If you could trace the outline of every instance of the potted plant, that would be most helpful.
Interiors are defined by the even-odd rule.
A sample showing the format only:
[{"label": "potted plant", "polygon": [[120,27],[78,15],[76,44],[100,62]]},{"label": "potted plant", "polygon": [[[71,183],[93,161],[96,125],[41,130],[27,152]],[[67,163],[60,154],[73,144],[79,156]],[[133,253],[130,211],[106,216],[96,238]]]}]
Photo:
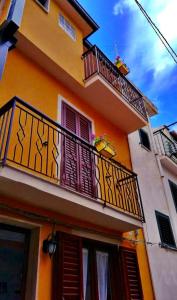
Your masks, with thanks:
[{"label": "potted plant", "polygon": [[116,59],[115,64],[117,66],[118,70],[119,68],[123,63],[119,55],[118,57],[117,55]]},{"label": "potted plant", "polygon": [[115,62],[115,64],[119,70],[123,75],[127,75],[130,71],[126,64],[121,60],[120,56],[117,56]]},{"label": "potted plant", "polygon": [[101,136],[95,137],[94,135],[93,137],[93,141],[94,145],[99,153],[105,157],[107,158],[111,158],[115,156],[116,154],[115,150],[114,148],[108,140],[105,134]]},{"label": "potted plant", "polygon": [[129,69],[126,64],[122,64],[119,68],[119,71],[124,75],[126,75],[130,72]]}]

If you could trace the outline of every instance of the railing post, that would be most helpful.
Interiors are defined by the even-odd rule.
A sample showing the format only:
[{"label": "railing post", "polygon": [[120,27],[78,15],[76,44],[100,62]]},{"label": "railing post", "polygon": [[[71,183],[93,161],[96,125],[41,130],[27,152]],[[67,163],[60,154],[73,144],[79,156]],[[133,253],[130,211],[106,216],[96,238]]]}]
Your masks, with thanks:
[{"label": "railing post", "polygon": [[8,132],[7,136],[5,149],[3,161],[2,159],[2,166],[5,166],[7,158],[9,147],[10,140],[12,129],[13,121],[14,117],[14,113],[16,104],[16,101],[15,98],[12,104],[12,109],[10,118]]},{"label": "railing post", "polygon": [[96,46],[95,47],[95,53],[96,59],[97,69],[98,75],[100,72],[100,70],[98,56],[98,50]]}]

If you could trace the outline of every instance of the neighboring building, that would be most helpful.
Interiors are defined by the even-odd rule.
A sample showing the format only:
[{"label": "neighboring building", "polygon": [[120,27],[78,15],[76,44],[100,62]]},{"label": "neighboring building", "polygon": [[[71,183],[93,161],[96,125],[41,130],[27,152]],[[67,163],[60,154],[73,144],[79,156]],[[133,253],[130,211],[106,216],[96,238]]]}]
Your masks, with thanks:
[{"label": "neighboring building", "polygon": [[168,299],[172,300],[176,300],[177,272],[177,218],[177,142],[176,133],[170,131],[170,126],[163,126],[159,129],[153,131],[149,123],[149,125],[138,131],[129,135],[129,141],[133,167],[135,171],[139,173],[139,181],[143,204],[146,222],[144,225],[144,231],[147,244],[147,249],[155,296],[156,300],[164,300]]},{"label": "neighboring building", "polygon": [[[149,103],[138,90],[120,73],[116,67],[96,46],[92,47],[86,38],[97,30],[98,26],[76,0],[3,0],[0,4],[0,78],[0,195],[0,300],[59,300],[116,300],[120,299],[153,300],[153,292],[142,232],[140,231],[141,243],[136,245],[134,241],[137,236],[136,230],[141,230],[144,219],[137,179],[137,175],[132,170],[128,140],[128,134],[147,125],[147,118],[145,104],[149,107]],[[93,147],[92,134],[99,136],[106,132],[118,154],[112,159],[106,159]],[[51,260],[48,256],[55,252]]]}]

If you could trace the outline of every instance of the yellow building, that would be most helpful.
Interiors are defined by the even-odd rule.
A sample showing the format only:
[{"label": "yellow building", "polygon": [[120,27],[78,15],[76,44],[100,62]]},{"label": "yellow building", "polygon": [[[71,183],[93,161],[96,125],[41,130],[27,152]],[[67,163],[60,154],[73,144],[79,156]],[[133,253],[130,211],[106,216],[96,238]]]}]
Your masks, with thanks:
[{"label": "yellow building", "polygon": [[142,224],[144,220],[140,193],[136,174],[132,170],[127,135],[147,124],[147,110],[151,107],[139,90],[126,79],[98,47],[90,45],[87,38],[97,30],[98,26],[76,0],[3,0],[0,4],[0,108],[0,299],[5,300],[56,300],[104,300],[153,299],[153,293],[145,247],[144,243],[130,242],[137,239],[143,241]]}]

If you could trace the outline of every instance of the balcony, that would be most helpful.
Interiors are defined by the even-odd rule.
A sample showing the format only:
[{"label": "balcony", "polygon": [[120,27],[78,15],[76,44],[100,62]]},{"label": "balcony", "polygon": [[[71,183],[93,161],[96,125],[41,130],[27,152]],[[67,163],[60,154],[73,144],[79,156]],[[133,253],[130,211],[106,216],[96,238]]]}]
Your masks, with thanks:
[{"label": "balcony", "polygon": [[[82,55],[83,57],[85,69],[85,86],[92,97],[90,97],[90,103],[94,97],[93,101],[97,102],[100,109],[102,104],[102,109],[105,108],[106,113],[112,109],[113,116],[111,113],[112,120],[114,120],[114,117],[117,123],[119,119],[119,127],[128,133],[132,132],[146,125],[147,121],[147,116],[143,97],[137,89],[132,85],[130,81],[125,78],[119,71],[117,67],[107,58],[101,50],[95,46],[94,46]],[[125,122],[125,117],[126,115],[127,122]],[[115,113],[114,115],[113,109]]]},{"label": "balcony", "polygon": [[172,170],[176,173],[177,173],[177,143],[170,133],[166,128],[164,128],[155,132],[154,131],[154,136],[157,152],[160,156],[161,161],[164,166],[171,169]]},{"label": "balcony", "polygon": [[[18,40],[17,47],[26,56],[31,59],[53,76],[63,85],[88,104],[101,115],[120,129],[128,134],[137,130],[147,125],[147,118],[145,104],[147,101],[133,84],[120,73],[115,65],[95,46],[90,49],[82,55],[81,53],[77,53],[67,46],[68,52],[62,50],[62,56],[60,52],[61,48],[59,44],[59,49],[55,47],[55,57],[53,57],[52,41],[50,44],[50,53],[52,50],[52,54],[41,50],[40,46],[38,44],[38,39],[34,42],[27,37],[21,30],[16,35]],[[46,36],[43,31],[42,36],[43,43],[45,44]],[[53,29],[48,27],[47,27],[49,37]],[[75,67],[71,67],[74,61]],[[70,60],[66,59],[67,55]]]},{"label": "balcony", "polygon": [[107,159],[100,155],[93,146],[76,136],[45,115],[18,98],[16,96],[0,109],[0,162],[1,166],[0,171],[1,192],[6,195],[14,196],[24,201],[69,215],[90,220],[101,225],[105,224],[107,227],[119,229],[124,231],[139,227],[144,218],[137,178],[136,174],[126,168],[116,161]]}]

